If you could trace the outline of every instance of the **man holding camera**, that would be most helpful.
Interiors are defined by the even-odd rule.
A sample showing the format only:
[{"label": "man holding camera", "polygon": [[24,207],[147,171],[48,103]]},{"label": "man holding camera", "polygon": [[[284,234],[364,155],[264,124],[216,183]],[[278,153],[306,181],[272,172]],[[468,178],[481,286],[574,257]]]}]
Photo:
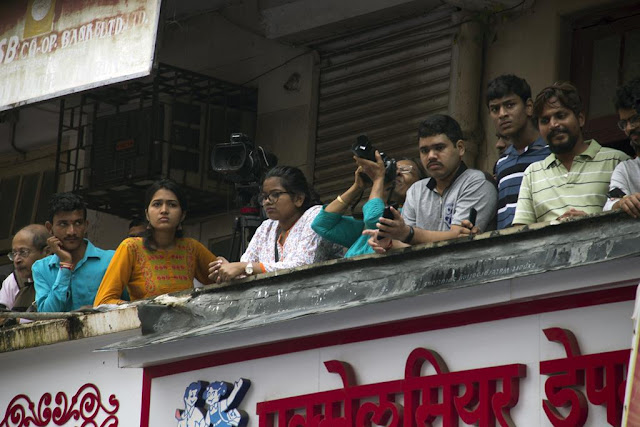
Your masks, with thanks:
[{"label": "man holding camera", "polygon": [[608,194],[609,198],[603,210],[621,209],[634,218],[640,218],[640,78],[635,78],[616,90],[615,105],[619,118],[618,126],[627,136],[637,155],[635,159],[625,161],[617,165],[612,175]]},{"label": "man holding camera", "polygon": [[[436,114],[428,117],[419,127],[419,144],[420,160],[431,177],[414,183],[408,191],[402,214],[392,208],[393,219],[381,218],[377,224],[378,230],[367,230],[366,234],[373,237],[368,242],[376,252],[383,253],[389,249],[430,242],[446,240],[485,230],[495,217],[497,202],[497,192],[493,183],[489,181],[483,172],[467,168],[462,159],[465,149],[461,128],[457,122],[449,116]],[[477,220],[469,220],[473,210],[477,211]],[[377,236],[383,237],[378,241]]]}]

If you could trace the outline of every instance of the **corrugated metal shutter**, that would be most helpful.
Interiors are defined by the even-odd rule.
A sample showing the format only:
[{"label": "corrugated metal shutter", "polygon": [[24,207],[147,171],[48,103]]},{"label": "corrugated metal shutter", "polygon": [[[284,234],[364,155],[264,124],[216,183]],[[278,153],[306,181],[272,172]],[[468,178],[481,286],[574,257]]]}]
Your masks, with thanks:
[{"label": "corrugated metal shutter", "polygon": [[314,177],[314,187],[326,202],[346,190],[353,180],[354,164],[349,149],[359,134],[367,134],[375,147],[394,157],[417,157],[417,127],[427,114],[446,112],[448,106],[451,54],[456,28],[452,23],[453,8],[447,6],[427,14],[362,32],[314,46],[321,54],[319,101]]}]

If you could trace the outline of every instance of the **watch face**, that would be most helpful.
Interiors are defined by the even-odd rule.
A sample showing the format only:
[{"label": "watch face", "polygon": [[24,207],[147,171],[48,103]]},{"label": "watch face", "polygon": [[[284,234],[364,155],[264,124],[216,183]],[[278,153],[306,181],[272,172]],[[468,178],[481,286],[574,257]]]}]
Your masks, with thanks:
[{"label": "watch face", "polygon": [[253,273],[253,265],[250,263],[249,262],[245,268],[245,271],[247,275],[252,275]]}]

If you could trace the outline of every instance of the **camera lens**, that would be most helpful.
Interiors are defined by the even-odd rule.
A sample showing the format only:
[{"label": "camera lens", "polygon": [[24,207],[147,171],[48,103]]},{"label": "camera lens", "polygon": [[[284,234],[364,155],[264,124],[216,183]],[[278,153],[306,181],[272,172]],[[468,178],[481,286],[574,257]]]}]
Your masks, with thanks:
[{"label": "camera lens", "polygon": [[230,156],[227,160],[229,167],[231,167],[235,168],[241,166],[243,161],[243,157],[237,154],[233,154],[235,155]]}]

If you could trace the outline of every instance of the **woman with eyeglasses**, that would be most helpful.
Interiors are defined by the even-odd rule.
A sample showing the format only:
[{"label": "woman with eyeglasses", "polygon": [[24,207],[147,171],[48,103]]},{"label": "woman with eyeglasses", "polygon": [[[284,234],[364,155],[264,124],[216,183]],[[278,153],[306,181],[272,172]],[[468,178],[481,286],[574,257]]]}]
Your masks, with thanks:
[{"label": "woman with eyeglasses", "polygon": [[[378,151],[376,151],[376,162],[353,156],[357,165],[354,182],[350,188],[340,195],[320,212],[312,224],[312,228],[321,236],[333,242],[349,248],[344,258],[375,252],[368,243],[369,236],[362,236],[363,229],[376,229],[376,223],[383,214],[386,200],[400,207],[404,202],[407,191],[412,184],[428,176],[419,160],[409,159],[398,160],[395,180],[391,182],[385,182],[385,166]],[[372,183],[369,199],[363,206],[363,221],[350,216],[343,215],[350,206],[358,203],[366,186],[363,174],[369,177]]]},{"label": "woman with eyeglasses", "polygon": [[278,166],[268,172],[262,184],[262,192],[257,196],[268,218],[257,229],[240,261],[230,263],[222,258],[210,264],[209,278],[218,282],[224,282],[242,276],[246,276],[309,264],[337,257],[336,247],[325,241],[311,229],[311,223],[321,209],[318,197],[300,169],[288,166]]},{"label": "woman with eyeglasses", "polygon": [[181,187],[170,179],[162,179],[153,183],[147,190],[145,195],[146,215],[148,222],[147,229],[142,237],[131,237],[126,239],[119,245],[103,278],[94,301],[94,306],[105,304],[120,304],[128,302],[122,299],[123,290],[127,290],[132,301],[158,295],[192,288],[194,277],[204,284],[208,283],[208,272],[209,264],[218,258],[197,240],[183,237],[182,223],[187,215],[187,199]]}]

